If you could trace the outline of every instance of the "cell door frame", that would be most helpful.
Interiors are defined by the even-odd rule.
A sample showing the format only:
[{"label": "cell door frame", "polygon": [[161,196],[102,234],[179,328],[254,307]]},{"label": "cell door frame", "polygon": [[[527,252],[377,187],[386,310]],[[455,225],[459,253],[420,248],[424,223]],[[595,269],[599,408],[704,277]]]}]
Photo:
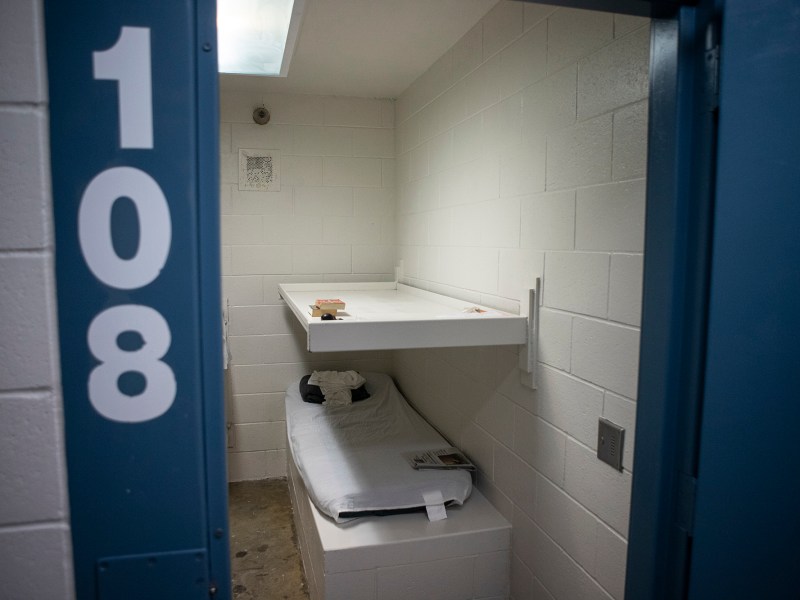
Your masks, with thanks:
[{"label": "cell door frame", "polygon": [[[670,598],[681,592],[686,573],[684,557],[689,531],[696,442],[696,425],[700,402],[707,297],[710,230],[714,130],[713,107],[714,90],[708,86],[714,39],[707,32],[719,19],[712,0],[696,3],[635,0],[544,0],[548,4],[652,17],[648,143],[648,167],[643,299],[637,423],[626,595],[630,598]],[[200,271],[202,338],[203,372],[199,375],[204,389],[222,393],[221,370],[211,364],[219,354],[221,338],[219,304],[219,239],[217,202],[200,203],[198,262],[208,267]],[[199,173],[200,198],[213,198],[217,193],[216,129],[218,122],[215,78],[199,76],[197,133]],[[220,406],[207,405],[205,460],[210,472],[225,474],[225,449]],[[210,522],[227,523],[227,497],[218,493],[219,480],[206,490]],[[215,40],[213,0],[198,0],[200,36]],[[223,548],[217,540],[228,532],[210,528],[209,548]],[[220,553],[210,558],[222,574],[227,571],[227,557]],[[198,59],[205,61],[210,49],[198,48]]]},{"label": "cell door frame", "polygon": [[718,32],[724,0],[664,1],[632,0],[543,0],[544,4],[651,17],[651,35],[647,183],[643,291],[636,430],[625,597],[631,600],[651,600],[683,597],[687,585],[702,392],[708,301],[717,100]]}]

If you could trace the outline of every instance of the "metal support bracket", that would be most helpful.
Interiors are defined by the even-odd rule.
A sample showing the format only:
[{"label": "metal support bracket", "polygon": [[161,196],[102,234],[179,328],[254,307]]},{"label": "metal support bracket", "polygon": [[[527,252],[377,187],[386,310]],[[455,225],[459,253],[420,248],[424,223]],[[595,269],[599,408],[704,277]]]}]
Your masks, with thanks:
[{"label": "metal support bracket", "polygon": [[519,355],[520,381],[525,387],[536,390],[536,369],[538,345],[539,323],[539,309],[542,299],[541,291],[542,287],[541,277],[536,277],[535,282],[535,287],[528,290],[527,297],[523,298],[521,305],[521,312],[528,315],[528,330],[527,343],[521,347]]}]

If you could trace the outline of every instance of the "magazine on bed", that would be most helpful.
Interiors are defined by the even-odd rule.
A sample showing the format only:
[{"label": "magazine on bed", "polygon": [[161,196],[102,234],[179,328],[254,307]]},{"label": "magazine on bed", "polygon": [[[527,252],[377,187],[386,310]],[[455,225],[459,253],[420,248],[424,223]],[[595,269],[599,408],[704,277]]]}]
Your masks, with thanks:
[{"label": "magazine on bed", "polygon": [[462,452],[454,447],[446,447],[444,448],[404,453],[403,455],[414,469],[422,470],[431,469],[463,469],[474,471],[476,468]]}]

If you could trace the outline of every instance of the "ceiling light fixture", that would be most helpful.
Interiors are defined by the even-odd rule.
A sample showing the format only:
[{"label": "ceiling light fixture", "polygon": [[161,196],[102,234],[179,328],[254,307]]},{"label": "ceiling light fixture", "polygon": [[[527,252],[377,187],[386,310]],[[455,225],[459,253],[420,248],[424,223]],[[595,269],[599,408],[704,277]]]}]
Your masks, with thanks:
[{"label": "ceiling light fixture", "polygon": [[304,0],[217,0],[218,53],[219,71],[223,73],[286,77],[298,36],[304,8]]}]

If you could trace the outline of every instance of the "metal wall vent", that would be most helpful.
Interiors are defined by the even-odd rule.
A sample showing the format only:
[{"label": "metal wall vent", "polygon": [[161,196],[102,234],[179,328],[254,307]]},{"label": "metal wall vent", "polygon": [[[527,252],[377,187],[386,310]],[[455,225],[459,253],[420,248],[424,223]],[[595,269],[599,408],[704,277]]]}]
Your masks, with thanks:
[{"label": "metal wall vent", "polygon": [[239,170],[238,187],[240,191],[280,191],[280,152],[275,150],[239,149]]},{"label": "metal wall vent", "polygon": [[597,450],[597,457],[618,470],[622,471],[622,461],[624,438],[624,428],[604,418],[599,419]]}]

